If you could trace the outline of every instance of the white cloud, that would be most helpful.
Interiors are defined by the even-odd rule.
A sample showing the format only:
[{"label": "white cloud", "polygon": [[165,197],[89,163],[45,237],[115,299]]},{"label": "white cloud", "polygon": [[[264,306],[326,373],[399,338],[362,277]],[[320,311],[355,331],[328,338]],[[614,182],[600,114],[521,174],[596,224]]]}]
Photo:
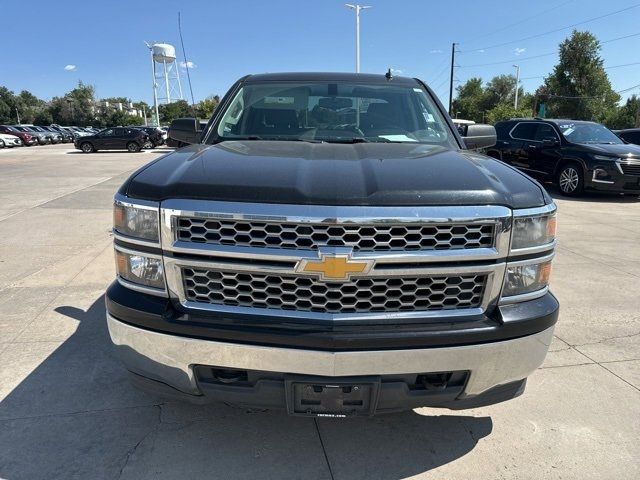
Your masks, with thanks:
[{"label": "white cloud", "polygon": [[188,62],[180,62],[180,66],[183,68],[187,68],[192,69],[197,67],[196,64],[190,61],[186,61]]},{"label": "white cloud", "polygon": [[433,54],[437,54],[442,53],[444,52],[440,49],[434,49],[429,52],[429,53]]},{"label": "white cloud", "polygon": [[393,74],[399,75],[403,74],[403,70],[399,69],[391,68],[392,75]]},{"label": "white cloud", "polygon": [[64,67],[65,72],[66,71],[76,71],[77,67],[75,66],[77,65],[69,64]]},{"label": "white cloud", "polygon": [[485,50],[483,49],[478,50],[479,53],[485,53]]},{"label": "white cloud", "polygon": [[526,48],[516,48],[514,49],[514,53],[517,57],[526,51]]}]

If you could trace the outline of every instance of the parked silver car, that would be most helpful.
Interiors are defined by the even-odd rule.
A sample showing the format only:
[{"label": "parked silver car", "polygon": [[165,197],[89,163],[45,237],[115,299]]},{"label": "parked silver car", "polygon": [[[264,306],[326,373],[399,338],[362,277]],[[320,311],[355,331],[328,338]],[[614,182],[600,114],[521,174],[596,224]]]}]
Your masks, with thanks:
[{"label": "parked silver car", "polygon": [[13,127],[19,131],[29,134],[36,138],[39,145],[43,145],[52,143],[52,138],[48,133],[42,132],[32,129],[32,127],[24,125],[13,125]]}]

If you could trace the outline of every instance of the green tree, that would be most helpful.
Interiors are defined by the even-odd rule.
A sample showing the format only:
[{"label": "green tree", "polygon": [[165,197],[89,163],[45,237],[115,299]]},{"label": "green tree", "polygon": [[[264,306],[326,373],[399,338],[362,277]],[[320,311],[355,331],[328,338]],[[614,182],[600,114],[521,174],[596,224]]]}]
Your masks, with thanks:
[{"label": "green tree", "polygon": [[220,101],[220,97],[217,95],[212,95],[201,101],[196,105],[196,113],[197,117],[204,120],[208,120],[212,116],[213,112],[218,105]]},{"label": "green tree", "polygon": [[487,112],[485,121],[490,124],[494,124],[499,121],[506,120],[513,118],[531,117],[531,107],[519,105],[518,109],[515,109],[513,103],[508,103],[504,102],[498,104]]},{"label": "green tree", "polygon": [[[482,79],[474,77],[458,88],[458,97],[453,101],[454,114],[459,114],[459,117],[480,122],[488,122],[489,112],[495,110],[493,117],[499,116],[502,120],[502,115],[509,111],[509,106],[515,114],[514,106],[516,78],[512,75],[501,75],[493,77],[484,87]],[[529,116],[532,108],[533,95],[526,93],[520,86],[519,91],[518,114],[526,113],[524,116]]]},{"label": "green tree", "polygon": [[623,129],[636,127],[640,127],[640,97],[633,95],[631,95],[623,106],[610,110],[604,120],[604,124],[611,129]]},{"label": "green tree", "polygon": [[35,114],[34,118],[33,123],[37,125],[49,125],[53,123],[53,117],[48,108],[41,109],[41,110]]},{"label": "green tree", "polygon": [[80,81],[77,87],[68,92],[62,97],[54,97],[50,103],[49,110],[55,123],[63,125],[73,125],[84,126],[96,124],[95,101],[95,90],[93,86],[84,84]]},{"label": "green tree", "polygon": [[15,114],[15,105],[16,107],[15,97],[14,93],[5,87],[0,87],[0,123],[15,123],[16,119]]},{"label": "green tree", "polygon": [[478,122],[482,121],[482,113],[484,109],[485,101],[485,94],[482,79],[478,77],[473,77],[463,84],[457,87],[457,98],[452,102],[453,116],[458,116],[462,118]]},{"label": "green tree", "polygon": [[169,123],[173,120],[177,118],[193,116],[191,107],[189,105],[186,100],[180,100],[168,104],[160,105],[158,107],[160,118],[161,123]]},{"label": "green tree", "polygon": [[548,99],[546,110],[549,117],[569,118],[579,120],[589,120],[602,121],[615,110],[620,97],[612,88],[606,72],[603,67],[603,61],[599,54],[601,47],[596,37],[589,32],[581,32],[574,30],[571,36],[561,43],[559,47],[559,61],[550,75],[545,78],[543,87]]}]

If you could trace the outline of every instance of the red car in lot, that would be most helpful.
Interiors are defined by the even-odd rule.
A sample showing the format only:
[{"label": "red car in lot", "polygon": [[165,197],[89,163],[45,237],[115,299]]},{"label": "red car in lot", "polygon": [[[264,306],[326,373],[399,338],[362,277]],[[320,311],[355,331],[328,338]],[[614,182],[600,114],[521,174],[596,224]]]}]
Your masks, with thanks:
[{"label": "red car in lot", "polygon": [[20,138],[25,146],[31,146],[37,143],[37,139],[34,135],[28,134],[30,133],[20,131],[12,126],[4,125],[0,125],[0,133],[4,133],[14,135]]}]

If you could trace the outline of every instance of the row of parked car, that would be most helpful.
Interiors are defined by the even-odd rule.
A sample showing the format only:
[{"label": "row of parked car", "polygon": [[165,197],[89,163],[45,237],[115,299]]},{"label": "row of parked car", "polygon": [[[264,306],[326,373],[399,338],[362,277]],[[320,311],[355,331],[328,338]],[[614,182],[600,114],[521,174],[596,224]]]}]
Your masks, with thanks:
[{"label": "row of parked car", "polygon": [[[68,143],[73,142],[75,146],[84,145],[101,144],[100,139],[107,136],[114,137],[127,133],[123,130],[135,130],[138,134],[136,141],[143,140],[139,148],[154,148],[164,144],[166,140],[166,130],[155,127],[142,127],[138,126],[105,128],[69,126],[62,126],[54,124],[48,126],[38,125],[0,125],[0,148]],[[102,148],[107,148],[108,146],[103,145]]]}]

